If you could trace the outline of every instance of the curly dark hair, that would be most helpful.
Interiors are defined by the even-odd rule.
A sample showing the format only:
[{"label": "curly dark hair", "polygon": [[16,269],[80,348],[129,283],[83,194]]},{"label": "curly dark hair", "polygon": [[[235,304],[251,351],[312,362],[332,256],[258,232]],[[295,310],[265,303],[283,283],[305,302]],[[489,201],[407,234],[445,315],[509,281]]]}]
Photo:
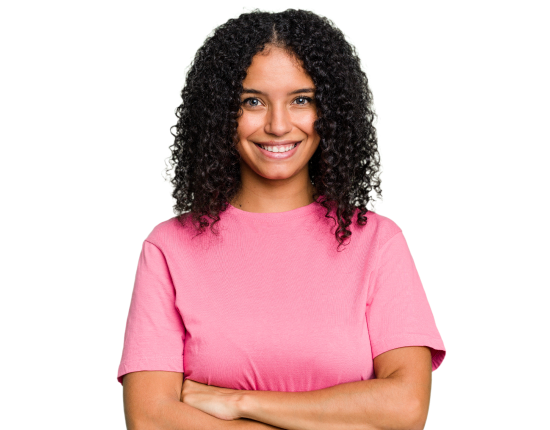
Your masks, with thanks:
[{"label": "curly dark hair", "polygon": [[[347,42],[343,33],[328,19],[310,11],[290,9],[279,13],[264,12],[257,9],[230,20],[214,29],[197,52],[187,72],[185,85],[181,92],[182,102],[176,111],[177,124],[170,129],[175,139],[171,146],[170,169],[174,167],[175,175],[170,181],[174,187],[172,195],[176,200],[174,211],[181,223],[185,225],[184,215],[189,213],[201,234],[209,224],[206,216],[213,220],[212,229],[241,188],[240,155],[236,148],[237,118],[242,114],[240,97],[243,90],[242,84],[254,56],[268,45],[281,48],[299,60],[316,87],[314,97],[318,118],[313,125],[320,137],[319,145],[308,164],[310,179],[316,190],[314,199],[327,209],[325,217],[333,219],[338,225],[335,234],[339,248],[352,233],[348,228],[355,212],[358,225],[367,225],[367,203],[373,200],[369,195],[373,189],[382,199],[379,176],[380,164],[374,120],[376,115],[372,107],[372,94],[354,46]],[[334,210],[337,220],[330,214]]]}]

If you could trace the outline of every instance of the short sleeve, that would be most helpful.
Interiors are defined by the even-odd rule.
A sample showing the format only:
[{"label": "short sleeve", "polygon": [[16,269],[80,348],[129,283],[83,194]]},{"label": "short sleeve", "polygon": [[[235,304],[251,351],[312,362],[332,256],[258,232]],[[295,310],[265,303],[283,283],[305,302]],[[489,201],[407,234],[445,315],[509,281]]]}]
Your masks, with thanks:
[{"label": "short sleeve", "polygon": [[131,372],[149,370],[159,370],[179,372],[184,372],[183,363],[183,350],[185,338],[185,331],[182,319],[175,302],[176,294],[167,263],[164,255],[158,247],[145,239],[140,255],[127,319],[122,356],[118,371],[117,380],[122,384],[123,375]]},{"label": "short sleeve", "polygon": [[378,264],[371,277],[371,283],[368,294],[366,315],[370,338],[373,358],[391,349],[409,346],[426,346],[432,349],[432,371],[436,370],[442,362],[446,354],[444,344],[436,326],[434,318],[418,273],[403,233],[399,231],[383,244],[379,252]]}]

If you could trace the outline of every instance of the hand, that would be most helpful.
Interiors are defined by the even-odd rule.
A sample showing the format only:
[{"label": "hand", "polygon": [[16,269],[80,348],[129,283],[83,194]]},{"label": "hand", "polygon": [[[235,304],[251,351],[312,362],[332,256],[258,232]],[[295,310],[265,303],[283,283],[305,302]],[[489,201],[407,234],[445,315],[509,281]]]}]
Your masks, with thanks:
[{"label": "hand", "polygon": [[238,401],[240,397],[239,390],[236,390],[204,384],[191,380],[185,379],[183,385],[180,400],[184,403],[196,408],[217,418],[225,420],[233,420],[241,418],[240,412],[238,406]]}]

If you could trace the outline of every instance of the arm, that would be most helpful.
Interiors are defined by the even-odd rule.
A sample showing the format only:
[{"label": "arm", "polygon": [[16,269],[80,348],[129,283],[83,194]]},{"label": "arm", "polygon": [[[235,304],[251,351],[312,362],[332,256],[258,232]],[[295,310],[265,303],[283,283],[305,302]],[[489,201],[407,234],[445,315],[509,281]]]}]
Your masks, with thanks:
[{"label": "arm", "polygon": [[183,374],[178,372],[160,371],[140,371],[126,374],[123,379],[123,399],[127,430],[202,430],[206,429],[213,430],[236,429],[265,430],[278,428],[270,425],[248,419],[241,419],[230,421],[221,420],[184,403],[180,401],[183,378]]},{"label": "arm", "polygon": [[241,419],[230,421],[221,420],[183,403],[176,400],[171,400],[162,403],[158,406],[156,416],[152,419],[150,423],[143,422],[141,426],[137,425],[135,430],[223,430],[227,429],[244,430],[270,430],[280,428],[248,419]]},{"label": "arm", "polygon": [[374,368],[377,379],[346,383],[319,390],[298,392],[244,391],[239,408],[241,416],[291,430],[399,430],[422,430],[426,422],[430,399],[432,364],[430,348],[422,347],[397,348],[378,355],[374,360]]}]

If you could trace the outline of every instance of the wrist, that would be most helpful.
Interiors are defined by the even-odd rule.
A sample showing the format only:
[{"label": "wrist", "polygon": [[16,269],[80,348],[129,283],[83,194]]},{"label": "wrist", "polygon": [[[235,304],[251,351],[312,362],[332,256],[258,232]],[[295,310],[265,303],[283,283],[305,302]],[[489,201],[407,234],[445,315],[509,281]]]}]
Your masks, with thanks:
[{"label": "wrist", "polygon": [[249,390],[243,390],[237,394],[237,409],[241,418],[253,419],[251,413],[252,411],[253,395],[251,395]]}]

